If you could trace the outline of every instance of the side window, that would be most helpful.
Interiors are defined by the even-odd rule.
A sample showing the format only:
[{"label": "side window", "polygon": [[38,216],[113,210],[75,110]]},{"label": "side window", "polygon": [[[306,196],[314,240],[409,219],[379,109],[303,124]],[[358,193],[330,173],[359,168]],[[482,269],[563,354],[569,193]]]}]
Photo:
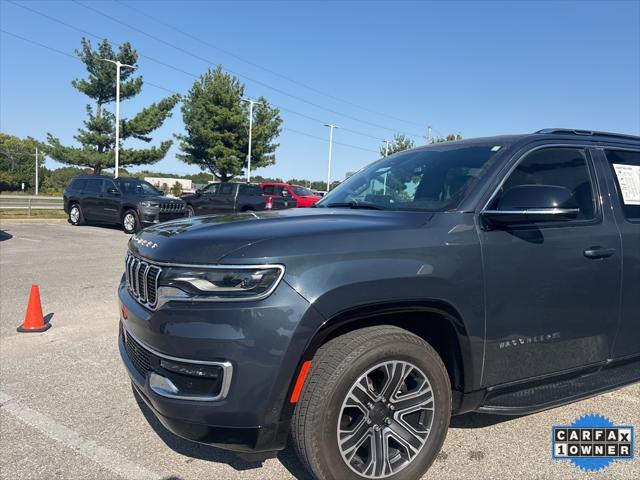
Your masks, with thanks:
[{"label": "side window", "polygon": [[585,151],[577,148],[546,148],[534,152],[525,157],[507,179],[502,186],[491,206],[492,209],[500,209],[502,197],[512,188],[525,185],[544,185],[562,187],[570,192],[580,211],[577,217],[578,220],[587,220],[595,218],[596,212],[596,205],[593,182]]},{"label": "side window", "polygon": [[102,183],[103,183],[102,179],[89,179],[84,189],[85,193],[100,193],[102,190]]},{"label": "side window", "polygon": [[202,189],[202,193],[208,195],[213,195],[217,192],[219,184],[210,184],[208,185]]},{"label": "side window", "polygon": [[225,183],[224,184],[220,184],[220,186],[217,193],[219,195],[229,195],[233,194],[233,190],[234,186],[233,184]]},{"label": "side window", "polygon": [[610,164],[615,178],[619,197],[626,218],[632,220],[640,220],[640,152],[611,150],[607,150],[605,153]]},{"label": "side window", "polygon": [[109,191],[110,190],[115,189],[117,190],[116,186],[114,182],[110,180],[104,180],[102,190],[105,193]]},{"label": "side window", "polygon": [[276,188],[272,185],[266,185],[263,187],[263,191],[265,194],[272,195],[274,194],[274,188]]}]

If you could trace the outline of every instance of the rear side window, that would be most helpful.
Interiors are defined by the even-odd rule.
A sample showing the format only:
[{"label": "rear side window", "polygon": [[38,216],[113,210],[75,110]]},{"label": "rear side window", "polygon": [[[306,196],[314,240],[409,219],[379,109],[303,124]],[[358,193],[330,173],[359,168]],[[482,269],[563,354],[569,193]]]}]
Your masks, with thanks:
[{"label": "rear side window", "polygon": [[101,179],[88,179],[84,191],[88,193],[98,193],[102,191],[102,186],[103,180]]},{"label": "rear side window", "polygon": [[69,189],[80,191],[85,187],[87,180],[85,179],[75,178],[77,179],[73,179],[69,186]]},{"label": "rear side window", "polygon": [[606,150],[606,156],[611,166],[616,182],[619,198],[626,218],[632,220],[640,220],[640,152],[611,150]]},{"label": "rear side window", "polygon": [[257,196],[261,196],[263,192],[260,186],[256,185],[240,185],[239,188],[239,195]]},{"label": "rear side window", "polygon": [[595,218],[596,212],[596,205],[592,178],[584,150],[575,148],[545,148],[531,153],[525,157],[507,179],[502,186],[497,196],[492,203],[492,208],[499,210],[502,196],[512,188],[524,185],[547,185],[567,188],[572,194],[580,210],[577,220],[589,220]]},{"label": "rear side window", "polygon": [[265,185],[263,188],[264,193],[269,195],[273,195],[274,194],[275,188],[273,185]]}]

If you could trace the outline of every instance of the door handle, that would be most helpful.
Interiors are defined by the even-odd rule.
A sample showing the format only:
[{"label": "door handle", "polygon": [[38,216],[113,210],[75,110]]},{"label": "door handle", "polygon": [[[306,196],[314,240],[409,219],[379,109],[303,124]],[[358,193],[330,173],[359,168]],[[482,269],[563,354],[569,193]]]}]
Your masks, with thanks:
[{"label": "door handle", "polygon": [[584,256],[590,259],[598,259],[610,257],[617,251],[613,248],[608,248],[595,247],[584,250]]}]

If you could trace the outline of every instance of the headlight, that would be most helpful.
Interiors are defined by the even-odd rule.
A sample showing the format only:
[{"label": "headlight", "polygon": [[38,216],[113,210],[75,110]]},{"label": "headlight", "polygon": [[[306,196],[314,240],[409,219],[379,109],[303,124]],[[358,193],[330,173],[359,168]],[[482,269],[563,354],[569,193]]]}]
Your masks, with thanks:
[{"label": "headlight", "polygon": [[284,267],[280,265],[267,265],[263,266],[252,266],[214,267],[210,268],[198,267],[164,267],[159,280],[159,300],[179,300],[192,300],[227,301],[234,300],[256,300],[264,298],[271,294],[278,284],[284,273]]},{"label": "headlight", "polygon": [[159,203],[158,202],[150,201],[142,201],[141,203],[140,201],[140,206],[145,207],[159,207]]}]

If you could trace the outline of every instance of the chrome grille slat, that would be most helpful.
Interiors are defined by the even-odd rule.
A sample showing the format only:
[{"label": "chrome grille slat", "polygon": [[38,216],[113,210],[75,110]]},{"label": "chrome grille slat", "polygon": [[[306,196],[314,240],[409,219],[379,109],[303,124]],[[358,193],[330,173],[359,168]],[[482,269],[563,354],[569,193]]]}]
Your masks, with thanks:
[{"label": "chrome grille slat", "polygon": [[143,260],[129,253],[126,258],[125,263],[125,279],[127,287],[132,295],[138,302],[147,307],[153,309],[157,303],[157,296],[158,280],[162,269],[159,267]]},{"label": "chrome grille slat", "polygon": [[150,267],[151,266],[147,264],[144,271],[143,277],[143,281],[144,289],[143,287],[144,297],[144,301],[147,302],[148,300],[148,275]]},{"label": "chrome grille slat", "polygon": [[135,265],[134,278],[134,290],[136,297],[140,297],[139,273],[139,271],[141,266],[141,262],[136,259]]}]

